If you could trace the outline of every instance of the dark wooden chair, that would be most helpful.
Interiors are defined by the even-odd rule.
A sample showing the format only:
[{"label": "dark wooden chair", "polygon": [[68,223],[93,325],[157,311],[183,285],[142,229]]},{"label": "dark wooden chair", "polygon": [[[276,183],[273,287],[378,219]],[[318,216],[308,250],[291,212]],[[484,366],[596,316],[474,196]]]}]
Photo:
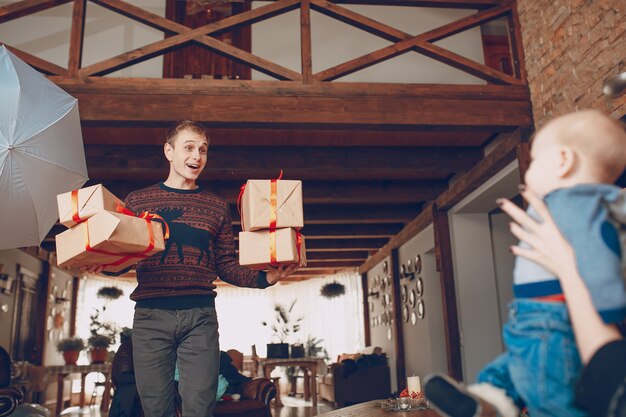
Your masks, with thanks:
[{"label": "dark wooden chair", "polygon": [[11,382],[11,360],[9,354],[4,348],[0,347],[0,417],[5,417],[13,413],[18,405],[23,399],[23,395],[21,391],[10,386]]},{"label": "dark wooden chair", "polygon": [[[241,385],[242,392],[240,401],[219,401],[216,405],[214,412],[214,417],[238,416],[243,417],[271,417],[269,402],[276,396],[276,389],[274,384],[266,378],[255,378]],[[132,339],[126,339],[122,343],[114,357],[112,364],[112,383],[116,390],[116,395],[118,395],[117,387],[121,388],[124,384],[126,389],[132,390],[136,394],[136,389],[134,379],[134,368],[132,356]],[[124,414],[129,417],[143,417],[143,412],[138,395],[134,395],[126,403]],[[176,417],[182,417],[182,401],[177,390],[175,396]],[[118,414],[113,408],[118,406],[113,405],[109,415]]]}]

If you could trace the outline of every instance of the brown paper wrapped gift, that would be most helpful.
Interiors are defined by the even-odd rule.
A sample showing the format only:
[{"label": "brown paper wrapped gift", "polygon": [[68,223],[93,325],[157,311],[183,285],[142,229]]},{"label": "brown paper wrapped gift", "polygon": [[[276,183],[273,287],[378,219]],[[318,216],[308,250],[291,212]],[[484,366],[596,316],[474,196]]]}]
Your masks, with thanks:
[{"label": "brown paper wrapped gift", "polygon": [[[116,211],[117,205],[124,206],[123,202],[100,184],[57,195],[57,202],[60,222],[66,226],[71,227],[89,218],[99,212],[104,210],[111,211]],[[77,194],[77,199],[73,201],[72,193]]]},{"label": "brown paper wrapped gift", "polygon": [[[59,267],[79,266],[89,264],[104,265],[104,271],[116,272],[136,263],[146,257],[164,250],[164,238],[161,223],[119,213],[105,211],[101,211],[83,222],[61,233],[56,236],[57,263]],[[154,247],[145,253],[150,244],[150,230],[152,231]],[[134,254],[142,256],[130,256]]]},{"label": "brown paper wrapped gift", "polygon": [[[262,269],[266,268],[272,264],[277,265],[299,264],[301,266],[306,266],[306,258],[304,237],[298,232],[293,229],[287,228],[273,231],[265,230],[250,232],[239,232],[239,259],[240,265],[247,266],[256,269]],[[272,239],[275,238],[275,262],[272,262]]]},{"label": "brown paper wrapped gift", "polygon": [[[241,218],[243,231],[251,231],[274,228],[293,228],[297,230],[303,227],[304,223],[303,215],[302,182],[295,180],[247,180],[241,199]],[[272,197],[272,182],[275,182],[275,200]],[[272,226],[272,217],[276,223]],[[275,206],[272,202],[275,201]]]}]

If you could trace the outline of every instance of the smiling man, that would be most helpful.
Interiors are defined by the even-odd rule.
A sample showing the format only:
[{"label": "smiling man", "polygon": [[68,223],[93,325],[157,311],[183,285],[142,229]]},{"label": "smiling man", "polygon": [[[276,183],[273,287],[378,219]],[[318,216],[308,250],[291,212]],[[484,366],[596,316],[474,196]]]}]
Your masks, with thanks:
[{"label": "smiling man", "polygon": [[164,182],[128,194],[125,206],[136,214],[145,211],[158,214],[169,224],[170,235],[164,251],[137,263],[137,287],[130,297],[136,303],[133,330],[133,353],[136,381],[145,415],[149,417],[174,417],[174,374],[177,361],[180,375],[179,386],[183,407],[183,416],[212,416],[216,393],[219,367],[218,323],[215,307],[216,286],[212,282],[219,276],[222,280],[238,286],[258,288],[265,288],[294,272],[298,266],[272,268],[267,272],[254,271],[240,266],[236,258],[232,223],[229,206],[223,199],[203,189],[196,182],[207,162],[209,140],[204,125],[193,121],[180,121],[167,132],[164,153],[170,165],[169,176]]}]

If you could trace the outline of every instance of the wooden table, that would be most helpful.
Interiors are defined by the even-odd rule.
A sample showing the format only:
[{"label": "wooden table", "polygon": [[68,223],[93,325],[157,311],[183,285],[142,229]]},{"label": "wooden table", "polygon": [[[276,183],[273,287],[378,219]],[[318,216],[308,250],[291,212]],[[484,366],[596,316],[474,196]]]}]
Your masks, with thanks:
[{"label": "wooden table", "polygon": [[399,417],[441,417],[436,411],[432,410],[402,411],[385,411],[380,406],[381,399],[359,404],[320,414],[319,417]]},{"label": "wooden table", "polygon": [[[313,407],[317,407],[317,386],[316,382],[318,370],[321,362],[322,364],[324,363],[322,359],[313,357],[305,357],[303,358],[258,358],[259,366],[263,368],[263,376],[269,379],[273,369],[277,366],[301,367],[306,369],[305,375],[308,375],[308,383],[311,393],[311,397]],[[280,387],[276,386],[277,390],[280,390]]]},{"label": "wooden table", "polygon": [[81,408],[85,406],[85,379],[88,374],[94,372],[98,372],[103,374],[105,378],[104,385],[104,392],[100,409],[103,411],[108,411],[110,396],[111,383],[110,379],[111,371],[111,363],[104,363],[102,364],[78,365],[40,366],[35,366],[28,364],[14,365],[14,368],[18,368],[22,378],[29,382],[31,393],[31,400],[34,400],[41,393],[45,391],[48,384],[53,382],[56,376],[57,388],[56,415],[61,413],[63,406],[63,391],[64,379],[70,374],[77,373],[81,374],[81,392],[79,404]]}]

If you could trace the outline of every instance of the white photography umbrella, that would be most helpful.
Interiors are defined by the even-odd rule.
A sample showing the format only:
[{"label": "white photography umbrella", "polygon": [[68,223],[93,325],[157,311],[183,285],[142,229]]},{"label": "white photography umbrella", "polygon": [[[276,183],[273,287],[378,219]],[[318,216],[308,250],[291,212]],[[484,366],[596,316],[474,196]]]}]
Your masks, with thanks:
[{"label": "white photography umbrella", "polygon": [[0,250],[4,249],[39,245],[58,219],[55,195],[81,187],[88,180],[77,101],[2,46],[0,50]]}]

